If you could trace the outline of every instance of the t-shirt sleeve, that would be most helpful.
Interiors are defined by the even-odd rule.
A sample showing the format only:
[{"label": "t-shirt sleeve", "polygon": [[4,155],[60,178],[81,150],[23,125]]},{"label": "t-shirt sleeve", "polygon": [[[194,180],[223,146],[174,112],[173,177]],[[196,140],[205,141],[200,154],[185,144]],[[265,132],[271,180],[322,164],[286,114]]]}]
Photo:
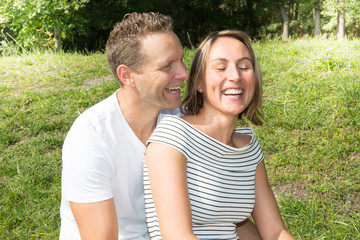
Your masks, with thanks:
[{"label": "t-shirt sleeve", "polygon": [[264,160],[264,157],[260,144],[254,134],[253,141],[253,147],[254,155],[256,156],[257,162],[256,166],[262,161]]},{"label": "t-shirt sleeve", "polygon": [[190,137],[187,133],[186,127],[183,124],[179,119],[179,117],[171,115],[168,115],[163,118],[161,122],[156,128],[147,142],[147,145],[153,142],[160,143],[174,148],[179,151],[187,157],[188,157],[187,152],[188,147],[187,146],[190,141]]},{"label": "t-shirt sleeve", "polygon": [[62,178],[62,190],[63,195],[68,201],[82,203],[86,203],[102,201],[113,197],[111,186],[111,172],[113,168],[111,165],[108,147],[105,143],[104,139],[89,125],[80,121],[76,121],[66,137],[63,147],[62,156],[63,163]]}]

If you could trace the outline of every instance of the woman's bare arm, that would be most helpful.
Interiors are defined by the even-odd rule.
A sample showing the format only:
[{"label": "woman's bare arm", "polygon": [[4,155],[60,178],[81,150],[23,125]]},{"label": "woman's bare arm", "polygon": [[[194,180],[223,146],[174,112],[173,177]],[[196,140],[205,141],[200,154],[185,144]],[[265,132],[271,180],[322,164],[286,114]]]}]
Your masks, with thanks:
[{"label": "woman's bare arm", "polygon": [[151,189],[160,227],[162,239],[165,240],[169,239],[174,240],[186,240],[199,239],[193,234],[192,227],[192,219],[189,195],[187,186],[186,159],[184,155],[175,149],[166,145],[158,143],[150,143],[146,151],[145,160],[148,170]]},{"label": "woman's bare arm", "polygon": [[266,172],[264,161],[262,161],[258,166],[256,171],[255,180],[255,206],[252,215],[260,235],[263,240],[269,240],[276,239],[278,240],[285,239],[291,240],[296,239],[290,235],[286,229],[284,224],[275,198],[272,190],[269,184]]}]

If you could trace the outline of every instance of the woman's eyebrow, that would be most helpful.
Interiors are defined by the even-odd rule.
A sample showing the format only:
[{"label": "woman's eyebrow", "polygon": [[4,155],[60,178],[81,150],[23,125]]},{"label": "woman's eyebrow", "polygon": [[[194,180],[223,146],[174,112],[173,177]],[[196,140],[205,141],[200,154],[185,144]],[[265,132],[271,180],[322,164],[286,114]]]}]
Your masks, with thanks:
[{"label": "woman's eyebrow", "polygon": [[240,62],[246,60],[250,61],[251,63],[252,61],[252,59],[248,57],[245,57],[241,58],[237,61]]},{"label": "woman's eyebrow", "polygon": [[[211,62],[215,62],[218,61],[225,62],[229,61],[225,58],[216,58],[210,61]],[[237,62],[241,62],[242,61],[247,60],[251,62],[252,62],[252,59],[248,57],[244,57],[240,58]]]},{"label": "woman's eyebrow", "polygon": [[216,58],[210,61],[211,62],[215,62],[218,61],[225,62],[228,60],[225,58]]}]

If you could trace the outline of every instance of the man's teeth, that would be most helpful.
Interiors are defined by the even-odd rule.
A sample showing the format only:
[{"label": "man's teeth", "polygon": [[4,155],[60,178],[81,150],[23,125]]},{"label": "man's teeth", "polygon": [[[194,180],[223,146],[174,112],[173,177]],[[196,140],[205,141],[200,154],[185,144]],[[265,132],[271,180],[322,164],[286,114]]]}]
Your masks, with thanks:
[{"label": "man's teeth", "polygon": [[177,86],[179,87],[168,87],[167,89],[171,91],[175,91],[180,90],[181,86]]},{"label": "man's teeth", "polygon": [[228,95],[238,95],[242,94],[243,90],[242,92],[242,89],[229,89],[223,92],[225,93],[223,94]]}]

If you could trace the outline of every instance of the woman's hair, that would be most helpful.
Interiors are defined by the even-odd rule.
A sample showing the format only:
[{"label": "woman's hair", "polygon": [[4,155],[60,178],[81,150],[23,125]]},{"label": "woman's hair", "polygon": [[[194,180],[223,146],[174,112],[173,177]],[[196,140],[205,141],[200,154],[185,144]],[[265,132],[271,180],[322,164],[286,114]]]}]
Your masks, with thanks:
[{"label": "woman's hair", "polygon": [[106,44],[106,51],[110,67],[114,75],[122,86],[122,82],[118,80],[117,71],[118,65],[124,64],[135,71],[139,71],[140,67],[146,63],[146,53],[141,50],[142,42],[141,40],[149,34],[157,32],[161,32],[172,31],[173,27],[173,22],[171,17],[157,13],[150,12],[148,13],[138,13],[134,12],[125,15],[122,21],[115,24],[114,28],[110,34]]},{"label": "woman's hair", "polygon": [[206,60],[208,57],[210,49],[216,40],[224,37],[228,37],[236,39],[243,43],[247,48],[250,54],[255,76],[255,94],[249,105],[238,117],[240,119],[243,115],[255,125],[262,125],[261,116],[262,118],[262,84],[260,70],[248,36],[244,32],[233,30],[227,30],[211,34],[201,43],[196,52],[190,70],[189,77],[186,89],[186,95],[183,101],[183,107],[182,109],[183,113],[190,115],[194,115],[198,113],[203,106],[203,94],[198,91],[199,83],[204,80],[206,64]]}]

